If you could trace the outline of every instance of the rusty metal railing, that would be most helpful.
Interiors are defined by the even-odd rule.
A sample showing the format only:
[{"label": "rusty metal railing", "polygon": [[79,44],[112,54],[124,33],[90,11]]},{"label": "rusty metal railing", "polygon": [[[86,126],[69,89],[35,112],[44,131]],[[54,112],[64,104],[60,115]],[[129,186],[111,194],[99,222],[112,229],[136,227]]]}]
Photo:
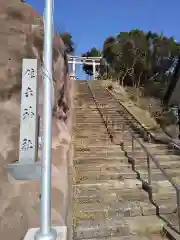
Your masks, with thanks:
[{"label": "rusty metal railing", "polygon": [[[175,228],[174,230],[180,233],[180,187],[167,172],[160,164],[158,160],[158,157],[155,157],[139,138],[137,137],[136,133],[134,133],[130,126],[130,121],[129,120],[125,121],[121,124],[121,140],[119,143],[124,151],[127,153],[127,158],[128,156],[129,158],[128,153],[125,149],[125,132],[127,133],[128,132],[130,136],[130,138],[128,142],[128,147],[130,142],[131,150],[130,154],[131,154],[130,158],[135,162],[135,143],[137,142],[145,154],[146,158],[147,166],[147,183],[150,190],[150,198],[153,202],[152,190],[153,188],[152,184],[153,178],[153,170],[151,165],[152,161],[155,165],[160,171],[166,180],[168,180],[171,185],[175,190],[176,194],[177,209],[178,225],[178,230]],[[114,136],[116,131],[116,122],[106,116],[106,125],[109,130],[110,131],[112,136]],[[170,223],[172,222],[168,222],[171,227],[175,227]]]}]

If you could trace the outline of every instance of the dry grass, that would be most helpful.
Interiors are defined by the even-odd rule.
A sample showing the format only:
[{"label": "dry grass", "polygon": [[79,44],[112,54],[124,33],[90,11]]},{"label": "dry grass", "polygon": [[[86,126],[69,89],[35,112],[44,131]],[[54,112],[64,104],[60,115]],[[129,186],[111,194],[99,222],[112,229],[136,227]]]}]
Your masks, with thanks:
[{"label": "dry grass", "polygon": [[108,87],[110,85],[114,86],[112,91],[118,98],[124,106],[125,107],[135,116],[138,121],[142,123],[145,127],[151,131],[152,130],[157,130],[161,128],[163,129],[170,135],[174,138],[176,138],[178,134],[177,120],[176,118],[170,110],[164,108],[159,99],[151,96],[145,96],[144,92],[140,89],[139,89],[132,87],[124,87],[120,86],[116,83],[109,82],[109,85],[103,83],[104,87]]},{"label": "dry grass", "polygon": [[153,118],[163,127],[164,127],[168,125],[174,124],[176,123],[176,119],[172,113],[164,108],[160,100],[157,98],[149,96],[145,96],[141,90],[140,89],[130,88],[126,88],[127,94],[128,92],[129,97],[136,105],[142,109],[149,111],[149,114],[150,112],[152,118]]},{"label": "dry grass", "polygon": [[142,117],[142,123],[145,119],[145,112],[149,112],[150,117],[156,121],[157,125],[158,126],[159,126],[167,132],[171,137],[176,138],[178,134],[177,120],[176,118],[170,110],[171,109],[165,109],[160,100],[157,98],[150,96],[145,96],[142,91],[132,88],[126,88],[126,93],[127,91],[130,100],[134,102],[135,106],[144,111],[141,112],[143,113],[139,113],[140,117],[141,119]]}]

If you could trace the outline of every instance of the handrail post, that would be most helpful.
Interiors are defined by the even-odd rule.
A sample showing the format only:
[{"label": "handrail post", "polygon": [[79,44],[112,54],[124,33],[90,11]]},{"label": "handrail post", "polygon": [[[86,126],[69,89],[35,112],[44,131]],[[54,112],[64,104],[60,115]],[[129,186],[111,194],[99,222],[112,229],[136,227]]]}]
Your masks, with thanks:
[{"label": "handrail post", "polygon": [[147,137],[148,139],[148,143],[151,143],[151,137],[149,133],[148,133]]},{"label": "handrail post", "polygon": [[113,131],[114,129],[114,121],[112,119],[112,126],[111,126],[112,128],[112,132],[115,132]]},{"label": "handrail post", "polygon": [[178,223],[179,227],[178,225],[179,229],[180,232],[180,186],[178,186],[177,190],[176,188],[177,198],[177,209],[178,219]]},{"label": "handrail post", "polygon": [[151,168],[150,157],[147,153],[147,163],[148,177],[148,184],[150,188],[150,198],[152,201],[152,177],[151,173],[152,175]]},{"label": "handrail post", "polygon": [[113,143],[115,143],[114,140],[115,139],[114,132],[114,122],[112,118],[111,128],[111,132]]},{"label": "handrail post", "polygon": [[106,120],[106,127],[108,127],[108,116],[106,114],[105,118],[106,118],[105,122]]},{"label": "handrail post", "polygon": [[131,135],[132,137],[132,159],[134,159],[134,139],[133,135]]},{"label": "handrail post", "polygon": [[121,144],[120,143],[122,150],[124,150],[124,131],[125,125],[124,127],[124,123],[123,121],[122,127],[122,131]]}]

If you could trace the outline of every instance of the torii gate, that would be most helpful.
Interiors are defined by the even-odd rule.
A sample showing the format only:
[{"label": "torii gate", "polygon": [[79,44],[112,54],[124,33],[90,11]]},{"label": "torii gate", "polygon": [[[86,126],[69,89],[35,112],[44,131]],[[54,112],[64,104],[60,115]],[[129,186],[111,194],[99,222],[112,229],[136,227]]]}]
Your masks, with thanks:
[{"label": "torii gate", "polygon": [[76,79],[76,64],[81,64],[92,65],[93,67],[93,80],[96,80],[96,66],[99,66],[100,64],[100,59],[101,61],[102,57],[84,57],[78,56],[68,55],[68,63],[71,64],[72,64],[72,71],[70,75],[71,79]]}]

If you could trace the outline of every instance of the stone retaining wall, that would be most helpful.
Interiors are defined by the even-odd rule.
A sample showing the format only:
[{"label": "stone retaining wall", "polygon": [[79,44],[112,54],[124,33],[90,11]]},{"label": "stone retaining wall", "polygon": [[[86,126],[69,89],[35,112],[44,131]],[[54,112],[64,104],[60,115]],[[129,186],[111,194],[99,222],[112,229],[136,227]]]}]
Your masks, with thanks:
[{"label": "stone retaining wall", "polygon": [[[21,70],[22,58],[37,58],[42,66],[43,27],[42,24],[42,18],[28,5],[16,0],[11,1],[6,0],[0,2],[0,51],[1,55],[0,66],[0,132],[1,139],[0,146],[0,235],[2,239],[11,240],[18,240],[23,239],[29,227],[39,227],[40,195],[40,186],[39,181],[16,181],[7,173],[6,166],[18,159],[20,111]],[[53,43],[54,58],[53,65],[53,84],[55,91],[52,128],[53,132],[52,153],[53,162],[52,167],[52,225],[67,225],[68,221],[67,219],[69,202],[68,173],[71,160],[70,154],[71,138],[72,110],[72,95],[73,81],[70,81],[68,70],[67,57],[65,53],[65,48],[60,38],[55,35]],[[39,113],[42,117],[42,101],[43,97],[42,78],[43,74],[39,74],[40,87],[39,90],[40,95],[39,108]],[[35,17],[37,14],[37,21],[34,21]],[[11,11],[12,16],[9,15]],[[39,158],[41,154],[39,151]]]}]

